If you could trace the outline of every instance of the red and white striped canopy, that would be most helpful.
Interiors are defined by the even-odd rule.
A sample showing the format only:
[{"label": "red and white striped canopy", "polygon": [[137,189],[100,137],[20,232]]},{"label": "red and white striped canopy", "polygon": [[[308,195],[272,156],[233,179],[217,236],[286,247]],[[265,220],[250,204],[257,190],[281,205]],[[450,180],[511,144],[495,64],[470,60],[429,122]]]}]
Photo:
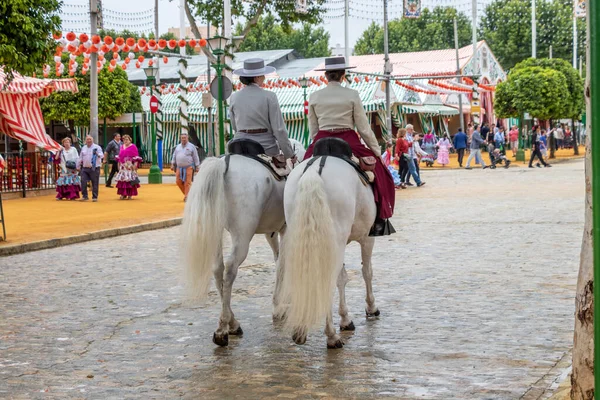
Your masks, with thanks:
[{"label": "red and white striped canopy", "polygon": [[60,150],[60,145],[46,134],[44,121],[38,98],[48,96],[54,91],[69,91],[74,93],[78,91],[76,79],[40,79],[22,76],[14,72],[14,78],[9,84],[3,70],[0,66],[0,131],[18,140],[22,140],[53,152]]}]

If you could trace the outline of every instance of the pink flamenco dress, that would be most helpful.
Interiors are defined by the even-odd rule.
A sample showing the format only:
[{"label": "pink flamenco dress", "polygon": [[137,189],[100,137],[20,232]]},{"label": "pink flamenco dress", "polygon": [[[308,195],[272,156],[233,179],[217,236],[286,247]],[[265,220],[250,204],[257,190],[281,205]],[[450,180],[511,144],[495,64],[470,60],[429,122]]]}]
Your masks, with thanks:
[{"label": "pink flamenco dress", "polygon": [[440,139],[437,144],[438,148],[437,163],[444,166],[449,164],[449,151],[452,146],[449,141],[448,139]]},{"label": "pink flamenco dress", "polygon": [[142,160],[139,154],[137,147],[132,143],[130,146],[121,148],[120,152],[117,158],[119,165],[119,171],[116,176],[117,188],[117,194],[121,196],[121,199],[130,198],[138,195],[138,189],[140,185],[139,179],[137,173],[137,169]]}]

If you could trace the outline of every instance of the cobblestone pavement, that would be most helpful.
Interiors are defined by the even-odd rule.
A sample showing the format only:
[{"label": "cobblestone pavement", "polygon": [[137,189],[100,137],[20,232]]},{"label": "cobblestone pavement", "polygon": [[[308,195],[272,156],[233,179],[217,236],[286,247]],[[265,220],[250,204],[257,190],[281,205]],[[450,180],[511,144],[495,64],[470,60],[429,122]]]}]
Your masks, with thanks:
[{"label": "cobblestone pavement", "polygon": [[575,287],[583,219],[583,161],[560,164],[551,169],[526,169],[423,172],[427,186],[398,192],[396,235],[376,242],[374,261],[374,291],[382,317],[371,322],[364,319],[364,286],[360,273],[359,248],[351,244],[345,257],[351,280],[346,293],[357,330],[345,335],[346,345],[342,350],[327,350],[322,332],[313,333],[305,346],[295,346],[289,337],[272,326],[271,297],[275,270],[266,240],[257,236],[236,281],[233,306],[246,334],[241,338],[230,338],[230,348],[218,348],[210,342],[220,311],[215,291],[205,306],[181,304],[182,291],[178,281],[177,228],[155,231],[4,258],[0,258],[0,398],[33,399],[83,398],[95,399],[154,398],[244,399],[297,398],[514,399],[547,397],[543,389],[565,371],[558,362],[571,351]]}]

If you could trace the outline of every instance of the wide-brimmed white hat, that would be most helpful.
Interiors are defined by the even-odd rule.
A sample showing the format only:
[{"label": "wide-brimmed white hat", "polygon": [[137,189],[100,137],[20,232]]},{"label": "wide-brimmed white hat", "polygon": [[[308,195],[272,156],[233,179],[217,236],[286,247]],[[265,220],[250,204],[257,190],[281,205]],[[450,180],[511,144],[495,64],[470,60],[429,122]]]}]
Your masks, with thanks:
[{"label": "wide-brimmed white hat", "polygon": [[244,61],[243,68],[236,69],[233,73],[241,77],[253,77],[265,75],[275,72],[277,70],[273,67],[269,66],[265,66],[263,59],[257,58],[252,58]]},{"label": "wide-brimmed white hat", "polygon": [[325,67],[320,69],[315,69],[315,71],[323,71],[340,70],[344,70],[353,68],[357,68],[354,66],[349,66],[346,62],[345,57],[341,56],[337,56],[335,57],[329,57],[325,59]]}]

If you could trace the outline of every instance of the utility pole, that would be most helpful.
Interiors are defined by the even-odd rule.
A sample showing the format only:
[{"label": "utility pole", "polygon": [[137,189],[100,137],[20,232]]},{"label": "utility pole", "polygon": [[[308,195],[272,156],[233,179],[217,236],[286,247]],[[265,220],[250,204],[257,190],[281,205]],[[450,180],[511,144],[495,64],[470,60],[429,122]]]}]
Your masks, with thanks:
[{"label": "utility pole", "polygon": [[[573,68],[577,69],[577,57],[578,59],[577,52],[578,54],[577,48],[578,44],[577,29],[577,17],[574,11],[573,16]],[[575,0],[576,3],[577,0]]]},{"label": "utility pole", "polygon": [[[187,91],[186,68],[186,62],[184,58],[186,55],[186,46],[180,46],[180,55],[182,56],[179,61],[180,87],[180,118],[181,134],[188,134],[188,124],[187,101]],[[180,40],[185,38],[185,0],[180,0]]]},{"label": "utility pole", "polygon": [[384,12],[384,73],[386,76],[385,80],[386,114],[386,119],[388,132],[391,137],[393,133],[392,121],[391,116],[390,92],[391,88],[391,75],[392,71],[391,64],[389,60],[389,52],[388,29],[388,9],[387,11],[388,0],[383,0]]},{"label": "utility pole", "polygon": [[474,75],[477,75],[479,71],[478,65],[477,42],[477,0],[472,0],[472,44],[473,48],[472,52],[473,52],[472,56],[473,72]]},{"label": "utility pole", "polygon": [[[90,61],[91,65],[90,72],[90,134],[96,144],[99,142],[98,135],[98,70],[97,63],[98,61],[97,52],[91,52]],[[98,10],[99,4],[98,0],[90,0],[91,34],[93,36],[97,34],[97,30]]]},{"label": "utility pole", "polygon": [[[214,126],[212,112],[212,107],[207,107],[208,115],[208,156],[215,156],[214,133]],[[207,83],[210,84],[211,80],[211,62],[209,57],[207,57]],[[207,19],[207,31],[206,38],[211,37],[211,28],[210,19]],[[212,103],[212,94],[211,96],[211,105]]]},{"label": "utility pole", "polygon": [[532,34],[532,58],[536,58],[537,54],[536,42],[537,40],[537,32],[536,27],[537,29],[536,16],[536,0],[532,0],[531,16]]},{"label": "utility pole", "polygon": [[552,59],[553,57],[553,51],[552,51],[553,49],[551,44],[549,47],[549,59]]},{"label": "utility pole", "polygon": [[345,11],[344,18],[345,38],[344,36],[345,42],[345,56],[346,62],[349,66],[350,62],[350,57],[351,55],[349,45],[349,0],[345,0]]},{"label": "utility pole", "polygon": [[[459,84],[461,82],[461,78],[457,76],[462,74],[461,73],[459,57],[459,47],[458,34],[457,19],[455,16],[454,21],[454,35],[456,58],[456,73],[457,77],[456,80]],[[460,127],[463,132],[465,131],[463,110],[462,97],[462,93],[458,93],[459,115]]]}]

